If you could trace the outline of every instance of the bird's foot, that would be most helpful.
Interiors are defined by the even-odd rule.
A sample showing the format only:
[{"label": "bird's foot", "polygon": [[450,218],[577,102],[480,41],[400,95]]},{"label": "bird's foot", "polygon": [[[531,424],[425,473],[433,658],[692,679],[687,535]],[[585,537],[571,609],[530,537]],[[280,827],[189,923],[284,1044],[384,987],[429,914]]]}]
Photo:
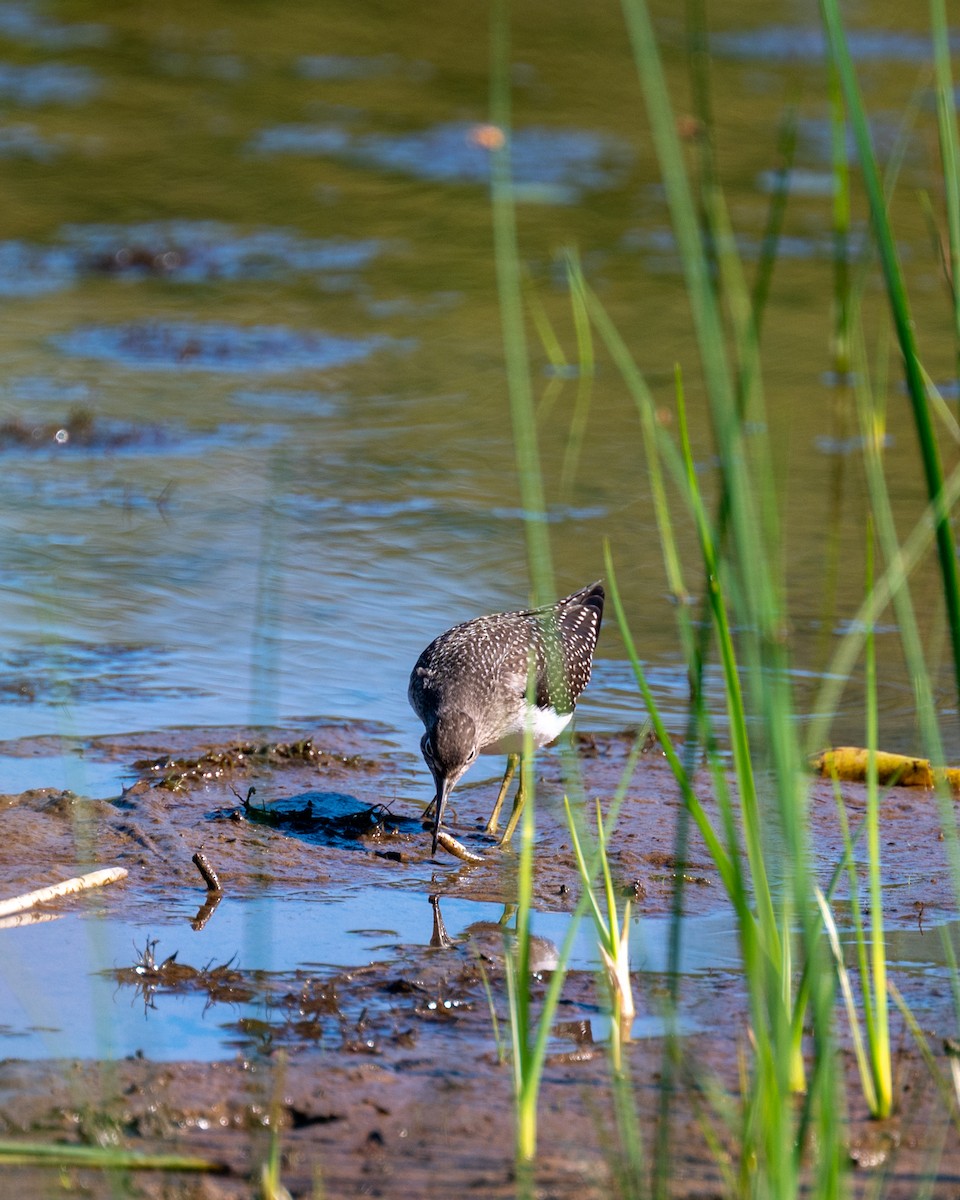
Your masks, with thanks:
[{"label": "bird's foot", "polygon": [[520,754],[508,754],[506,768],[491,815],[485,827],[485,832],[491,836],[497,835],[500,814],[504,800],[515,772],[521,761]]}]

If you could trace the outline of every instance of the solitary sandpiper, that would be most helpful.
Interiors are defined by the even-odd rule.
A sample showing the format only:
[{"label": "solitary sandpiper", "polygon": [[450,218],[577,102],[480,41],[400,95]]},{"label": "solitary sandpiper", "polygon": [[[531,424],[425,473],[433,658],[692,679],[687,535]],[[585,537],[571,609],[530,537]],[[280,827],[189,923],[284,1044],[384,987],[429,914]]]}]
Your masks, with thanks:
[{"label": "solitary sandpiper", "polygon": [[[445,806],[453,787],[480,752],[507,754],[506,770],[485,832],[496,835],[502,803],[522,755],[525,733],[529,730],[535,748],[553,741],[571,720],[577,700],[590,678],[593,657],[602,619],[604,591],[599,581],[545,607],[483,616],[458,625],[441,634],[421,654],[410,676],[408,700],[426,727],[420,746],[437,788],[431,807],[434,855],[439,840],[456,854],[465,848],[440,830]],[[500,844],[508,843],[515,829],[524,803],[524,774],[521,766],[519,789]]]}]

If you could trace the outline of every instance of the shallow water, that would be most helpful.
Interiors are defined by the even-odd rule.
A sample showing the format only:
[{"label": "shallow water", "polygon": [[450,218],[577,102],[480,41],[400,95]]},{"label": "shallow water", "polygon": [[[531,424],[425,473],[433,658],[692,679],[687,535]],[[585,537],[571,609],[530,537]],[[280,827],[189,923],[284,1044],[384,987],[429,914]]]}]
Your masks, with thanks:
[{"label": "shallow water", "polygon": [[[0,4],[0,150],[5,188],[0,246],[0,565],[0,741],[53,736],[41,746],[0,747],[0,793],[51,786],[105,799],[130,781],[125,766],[86,752],[85,738],[134,730],[362,718],[380,723],[382,748],[407,752],[390,800],[424,801],[429,790],[406,697],[407,674],[423,645],[452,622],[528,601],[524,524],[511,439],[490,231],[486,12],[456,0],[429,19],[335,3],[318,12],[275,0],[243,11],[193,6],[104,12],[102,4]],[[602,575],[602,539],[609,538],[637,642],[671,729],[683,731],[688,693],[633,408],[611,364],[600,360],[579,462],[568,456],[581,373],[560,256],[571,244],[669,411],[675,361],[685,367],[695,452],[707,479],[712,451],[676,250],[618,11],[595,11],[586,37],[578,10],[534,6],[515,15],[513,71],[521,248],[532,291],[558,336],[566,361],[552,361],[532,328],[530,342],[557,589],[570,590]],[[865,499],[855,418],[829,371],[831,269],[829,130],[815,12],[728,4],[712,39],[718,145],[726,197],[749,273],[760,251],[785,106],[797,102],[799,143],[783,240],[764,328],[768,431],[780,454],[797,718],[808,717],[828,663],[862,596]],[[400,893],[390,936],[361,934],[362,892],[332,901],[305,897],[225,902],[200,936],[175,904],[154,927],[76,917],[2,933],[24,973],[0,972],[2,1052],[31,1055],[112,1053],[214,1057],[233,1046],[228,1018],[199,997],[168,997],[148,1013],[100,972],[127,963],[149,935],[194,962],[239,958],[251,972],[343,967],[430,936],[425,894]],[[910,12],[875,4],[852,40],[882,156],[889,155],[927,50]],[[921,209],[901,206],[896,226],[926,367],[948,386],[955,375],[947,300]],[[612,619],[607,621],[592,682],[577,711],[583,731],[638,726],[645,716]],[[881,740],[889,750],[917,751],[912,692],[890,623],[879,629]],[[888,481],[902,531],[920,517],[924,498],[906,401],[894,386],[888,400]],[[960,759],[935,570],[923,567],[913,593],[936,678],[948,756]],[[905,194],[934,186],[938,167],[929,106],[922,103],[903,168]],[[729,930],[692,925],[688,970],[733,969]],[[659,5],[658,24],[675,96],[687,95],[682,37],[674,7]],[[832,731],[835,741],[863,741],[862,686],[852,681]],[[88,979],[90,1003],[65,1033],[60,1015],[76,977]],[[650,971],[662,971],[662,923],[638,924]],[[489,912],[452,899],[444,916],[454,932]],[[699,578],[690,527],[677,524],[693,589]],[[887,321],[869,288],[864,302],[870,339]],[[711,669],[706,681],[722,738],[721,683]],[[576,965],[592,965],[594,952],[578,941]],[[863,245],[866,225],[858,214],[851,242]]]},{"label": "shallow water", "polygon": [[[36,433],[2,449],[0,550],[5,581],[0,624],[0,738],[50,733],[71,737],[175,723],[227,723],[318,714],[382,719],[412,746],[416,731],[404,697],[408,667],[424,643],[452,621],[527,600],[528,578],[499,342],[489,227],[485,65],[452,57],[446,35],[487,38],[472,8],[454,5],[434,27],[413,29],[383,13],[357,24],[349,6],[326,7],[322,18],[276,3],[242,15],[181,11],[163,24],[90,6],[12,5],[0,19],[0,85],[9,106],[9,191],[0,250],[0,292],[11,304],[0,332],[4,369],[0,418]],[[672,238],[647,145],[637,126],[638,96],[620,23],[606,14],[583,40],[570,13],[558,13],[549,55],[523,15],[514,33],[517,174],[524,260],[570,363],[577,355],[555,255],[576,241],[589,276],[624,329],[637,329],[640,359],[666,404],[674,359],[687,366],[696,445],[708,451]],[[830,194],[798,183],[792,195],[767,323],[771,432],[785,440],[786,522],[800,715],[861,591],[862,496],[854,436],[825,377]],[[559,589],[600,576],[602,539],[609,536],[637,636],[670,718],[682,728],[685,690],[632,409],[611,369],[597,376],[579,468],[563,467],[578,372],[552,371],[537,339],[530,344],[542,413],[542,450]],[[797,182],[823,172],[826,123],[816,97],[821,62],[816,24],[775,6],[761,24],[728,8],[713,38],[718,134],[730,207],[748,261],[759,244],[787,72],[810,74],[810,99],[801,102]],[[925,42],[880,11],[852,40],[878,119],[903,107]],[[945,311],[921,220],[906,213],[898,229],[930,370],[945,375]],[[596,678],[581,707],[581,727],[609,728],[644,717],[612,623],[607,622]],[[915,749],[908,691],[891,635],[880,685],[884,737],[890,748]],[[909,423],[892,400],[890,466],[894,502],[907,522],[921,499]],[[79,405],[104,436],[83,447],[55,436]],[[851,686],[836,726],[840,740],[861,740],[859,688]],[[916,138],[904,172],[922,187],[934,165]],[[671,72],[679,30],[666,13],[659,22]],[[944,737],[960,751],[950,720]]]},{"label": "shallow water", "polygon": [[[359,888],[333,900],[303,896],[275,895],[259,901],[223,901],[203,931],[190,930],[195,910],[176,903],[148,923],[69,914],[60,919],[4,929],[5,963],[0,979],[0,1030],[6,1054],[20,1058],[74,1057],[119,1058],[140,1052],[153,1059],[221,1060],[243,1046],[236,1027],[246,1019],[269,1024],[279,1018],[264,1001],[215,1000],[201,987],[195,991],[117,984],[116,969],[134,967],[148,939],[156,939],[156,961],[175,955],[179,964],[199,968],[226,964],[263,984],[270,975],[277,981],[331,977],[335,970],[397,960],[400,950],[429,947],[432,928],[431,908],[424,893],[393,891],[388,913],[383,913],[379,889]],[[731,972],[738,966],[735,931],[728,916],[685,921],[684,972]],[[656,919],[633,923],[633,957],[639,972],[666,971],[669,921]],[[441,905],[447,935],[457,940],[480,921],[494,926],[503,915],[503,907],[447,897]],[[543,970],[553,965],[571,919],[563,913],[537,914],[535,960]],[[569,963],[573,970],[596,970],[600,964],[591,927],[584,922],[578,931]],[[647,1014],[638,1019],[635,1036],[662,1036],[663,1022]],[[605,1037],[606,1018],[593,1013],[595,1037]]]},{"label": "shallow water", "polygon": [[[270,1003],[271,991],[303,989],[305,981],[321,984],[352,968],[396,964],[398,980],[417,979],[435,931],[426,893],[394,888],[385,911],[381,888],[359,885],[335,896],[272,893],[258,900],[223,898],[208,923],[196,931],[197,904],[189,897],[175,898],[152,916],[130,919],[94,912],[0,920],[5,960],[0,975],[0,1041],[5,1055],[20,1058],[119,1058],[141,1054],[151,1059],[214,1061],[253,1050],[265,1033],[285,1022],[284,1006]],[[728,911],[681,919],[681,973],[716,980],[739,973],[740,959],[735,923]],[[916,979],[947,987],[951,970],[942,937],[958,944],[957,921],[940,926],[893,930],[886,937],[887,964],[905,987]],[[498,922],[508,936],[511,916],[502,906],[447,896],[439,904],[445,931],[451,942],[466,942],[479,931],[486,954],[503,955]],[[630,943],[634,987],[644,995],[649,985],[666,987],[672,921],[668,917],[632,917]],[[555,966],[571,920],[568,914],[539,912],[534,915],[533,967],[546,972]],[[592,924],[586,919],[578,924],[568,962],[569,970],[598,972],[602,967]],[[178,967],[195,969],[198,978],[154,982],[141,964],[148,948],[157,964],[173,956]],[[634,1038],[664,1036],[665,1019],[642,1006],[631,1031]],[[595,1009],[584,1013],[596,1041],[608,1037],[609,1015]],[[318,1045],[344,1018],[331,1004],[329,1028],[317,1028],[312,1038]],[[850,927],[842,935],[851,968],[857,959]],[[215,977],[221,966],[237,974],[233,990]],[[684,1019],[682,1007],[677,1028],[685,1034],[700,1030],[698,1023]],[[923,985],[912,1006],[923,1012]],[[448,995],[438,1003],[456,1007],[457,997]],[[365,1006],[375,1018],[376,997]]]}]

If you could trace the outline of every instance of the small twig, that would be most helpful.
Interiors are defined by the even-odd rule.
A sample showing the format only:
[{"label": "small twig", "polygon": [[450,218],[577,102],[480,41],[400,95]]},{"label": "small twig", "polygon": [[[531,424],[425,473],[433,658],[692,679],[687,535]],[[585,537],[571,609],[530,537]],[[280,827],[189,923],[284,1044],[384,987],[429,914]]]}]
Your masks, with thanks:
[{"label": "small twig", "polygon": [[0,902],[0,916],[24,911],[47,901],[121,880],[127,877],[127,869],[114,867],[99,870],[65,880],[59,883],[8,899]]},{"label": "small twig", "polygon": [[193,855],[192,860],[200,873],[206,885],[209,892],[221,892],[222,888],[219,877],[202,850],[199,850]]}]

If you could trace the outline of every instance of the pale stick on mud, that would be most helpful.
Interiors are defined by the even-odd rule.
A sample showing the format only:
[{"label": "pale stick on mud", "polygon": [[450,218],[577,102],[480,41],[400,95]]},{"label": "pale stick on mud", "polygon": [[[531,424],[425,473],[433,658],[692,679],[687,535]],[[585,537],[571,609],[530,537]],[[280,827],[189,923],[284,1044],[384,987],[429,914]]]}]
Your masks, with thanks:
[{"label": "pale stick on mud", "polygon": [[120,867],[113,867],[98,870],[76,877],[27,893],[0,902],[0,917],[30,909],[39,904],[68,895],[113,883],[126,878],[127,870]]}]

